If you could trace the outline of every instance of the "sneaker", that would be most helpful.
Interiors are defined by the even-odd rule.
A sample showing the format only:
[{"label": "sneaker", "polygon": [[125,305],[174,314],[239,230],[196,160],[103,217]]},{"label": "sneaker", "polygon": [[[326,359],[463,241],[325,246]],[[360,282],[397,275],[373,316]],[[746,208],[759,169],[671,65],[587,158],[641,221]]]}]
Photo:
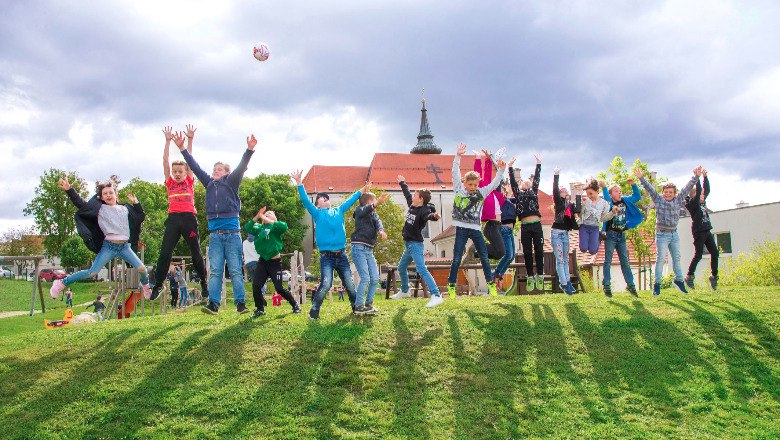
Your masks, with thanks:
[{"label": "sneaker", "polygon": [[694,281],[694,277],[690,275],[687,275],[684,280],[686,285],[691,289],[695,289]]},{"label": "sneaker", "polygon": [[673,283],[682,293],[687,294],[688,294],[688,292],[683,281],[678,280],[674,280]]},{"label": "sneaker", "polygon": [[309,319],[314,320],[318,320],[319,318],[319,310],[310,309],[309,314]]},{"label": "sneaker", "polygon": [[200,308],[202,312],[214,315],[218,314],[218,310],[219,306],[216,303],[209,301],[207,305]]},{"label": "sneaker", "polygon": [[60,279],[58,279],[53,282],[52,288],[51,286],[50,291],[50,295],[52,299],[56,299],[58,298],[60,293],[65,287],[64,282]]},{"label": "sneaker", "polygon": [[562,286],[562,289],[566,295],[570,296],[574,293],[574,289],[570,282],[566,284],[567,285]]},{"label": "sneaker", "polygon": [[501,147],[492,155],[493,157],[494,162],[496,162],[503,159],[508,156],[507,155],[507,151],[506,147]]},{"label": "sneaker", "polygon": [[440,305],[443,304],[443,298],[439,295],[435,296],[432,296],[430,300],[426,305],[425,307],[428,308],[432,308]]},{"label": "sneaker", "polygon": [[400,291],[395,294],[390,296],[390,299],[393,300],[401,299],[410,298],[411,296],[410,292],[409,292]]},{"label": "sneaker", "polygon": [[661,284],[659,283],[655,283],[654,286],[653,291],[653,295],[656,296],[660,296],[661,290]]},{"label": "sneaker", "polygon": [[363,315],[369,312],[370,312],[371,308],[366,306],[366,305],[356,307],[353,311],[353,315]]},{"label": "sneaker", "polygon": [[627,288],[627,290],[632,296],[637,297],[638,297],[638,293],[635,286],[633,285],[628,285]]},{"label": "sneaker", "polygon": [[151,300],[152,291],[151,287],[148,283],[141,285],[143,295],[147,300]]},{"label": "sneaker", "polygon": [[300,306],[296,304],[292,309],[292,313],[297,314],[301,313],[301,311]]},{"label": "sneaker", "polygon": [[251,319],[255,319],[265,315],[265,311],[264,310],[256,309],[255,311],[250,318]]},{"label": "sneaker", "polygon": [[534,290],[535,284],[534,276],[530,275],[528,275],[526,281],[526,290],[529,291],[529,292]]},{"label": "sneaker", "polygon": [[448,284],[447,288],[448,296],[454,299],[457,299],[457,289],[455,285],[450,285]]},{"label": "sneaker", "polygon": [[155,300],[159,297],[161,289],[162,289],[162,285],[155,285],[152,289],[151,293],[147,299],[151,301]]},{"label": "sneaker", "polygon": [[603,289],[604,289],[605,296],[608,298],[612,298],[611,286],[604,285]]},{"label": "sneaker", "polygon": [[535,278],[535,286],[537,290],[544,291],[544,280],[543,275],[537,275]]},{"label": "sneaker", "polygon": [[241,302],[243,303],[238,303],[236,307],[237,309],[237,313],[240,314],[250,313],[250,310],[246,307],[245,303]]},{"label": "sneaker", "polygon": [[379,311],[380,310],[373,306],[373,303],[368,303],[365,305],[368,309],[367,314],[375,314],[379,312]]},{"label": "sneaker", "polygon": [[201,297],[204,298],[208,298],[209,294],[207,281],[203,280],[205,281],[201,281],[200,286],[201,284]]},{"label": "sneaker", "polygon": [[709,278],[709,282],[712,289],[713,290],[717,290],[718,278],[717,276],[710,276]]},{"label": "sneaker", "polygon": [[495,274],[493,280],[496,286],[496,288],[502,290],[503,288],[502,284],[503,278],[501,275]]},{"label": "sneaker", "polygon": [[495,283],[496,282],[491,282],[493,283],[488,283],[487,288],[488,286],[488,291],[490,296],[496,296],[498,295],[497,290]]}]

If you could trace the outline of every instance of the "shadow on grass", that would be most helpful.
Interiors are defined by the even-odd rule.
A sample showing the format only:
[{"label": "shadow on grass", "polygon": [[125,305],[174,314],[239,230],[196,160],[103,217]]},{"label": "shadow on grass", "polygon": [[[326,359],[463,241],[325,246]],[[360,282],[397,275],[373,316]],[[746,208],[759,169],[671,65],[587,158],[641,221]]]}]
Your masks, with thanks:
[{"label": "shadow on grass", "polygon": [[[333,438],[340,435],[339,430],[365,431],[368,427],[353,422],[342,406],[343,402],[350,397],[362,399],[362,381],[359,373],[358,362],[361,336],[371,327],[372,319],[358,320],[350,315],[332,323],[321,320],[309,322],[308,326],[279,362],[273,375],[264,377],[237,410],[231,424],[219,434],[236,437],[261,434],[275,438],[294,436],[298,438],[303,437]],[[299,431],[293,434],[285,430],[294,425]]]},{"label": "shadow on grass", "polygon": [[[594,324],[578,304],[565,304],[567,317],[587,349],[593,368],[593,377],[597,384],[602,400],[610,407],[630,405],[622,412],[646,413],[646,404],[669,419],[676,420],[682,418],[678,408],[685,404],[686,395],[675,395],[674,390],[685,386],[693,374],[692,366],[702,367],[709,375],[709,379],[715,383],[716,393],[722,398],[727,397],[721,379],[711,364],[700,356],[696,344],[675,326],[651,314],[640,301],[633,301],[631,307],[614,301],[609,303],[629,315],[629,319],[609,318],[598,324]],[[626,391],[641,395],[647,402],[624,401]]]},{"label": "shadow on grass", "polygon": [[722,306],[718,304],[711,304],[715,307],[732,314],[734,318],[740,322],[753,333],[759,345],[765,349],[768,355],[779,361],[780,361],[780,340],[775,332],[766,326],[761,319],[752,312],[730,301],[724,301],[724,303],[729,305],[731,309]]},{"label": "shadow on grass", "polygon": [[403,308],[395,313],[392,321],[395,332],[395,343],[391,350],[391,356],[388,374],[388,379],[383,391],[390,394],[392,403],[392,426],[393,434],[408,438],[431,439],[427,421],[426,403],[429,399],[426,378],[418,363],[419,356],[424,348],[433,344],[434,340],[443,333],[441,329],[427,329],[422,337],[416,338],[409,328],[404,318],[409,309]]},{"label": "shadow on grass", "polygon": [[[60,378],[55,381],[46,383],[43,389],[32,391],[37,385],[27,381],[28,387],[23,392],[29,393],[32,397],[8,414],[9,419],[14,421],[14,426],[21,426],[24,431],[17,433],[8,433],[12,436],[17,435],[25,437],[39,435],[54,428],[49,423],[50,418],[76,402],[93,400],[97,391],[95,386],[83,386],[83,384],[95,385],[98,381],[124,379],[121,369],[117,371],[114,366],[123,364],[129,361],[137,351],[158,340],[182,325],[181,323],[166,328],[128,344],[126,341],[135,334],[137,330],[124,330],[112,334],[92,351],[86,353],[72,349],[65,353],[63,357],[56,358],[60,352],[20,365],[18,372],[43,377],[49,374],[58,374]],[[78,361],[78,368],[72,368],[67,373],[57,372],[66,360]],[[95,436],[103,436],[104,432],[100,432]]]},{"label": "shadow on grass", "polygon": [[[685,301],[683,305],[671,302],[665,301],[667,305],[678,309],[690,315],[701,327],[720,352],[728,368],[729,384],[736,396],[742,402],[749,400],[755,396],[756,387],[762,389],[776,401],[780,402],[780,381],[773,371],[757,358],[754,352],[747,347],[746,341],[738,338],[732,334],[714,314],[693,301]],[[771,348],[771,341],[775,337],[768,337],[764,329],[754,315],[746,326],[761,340]],[[741,315],[753,314],[742,309]],[[729,304],[738,309],[737,305]],[[752,376],[753,382],[749,380]]]}]

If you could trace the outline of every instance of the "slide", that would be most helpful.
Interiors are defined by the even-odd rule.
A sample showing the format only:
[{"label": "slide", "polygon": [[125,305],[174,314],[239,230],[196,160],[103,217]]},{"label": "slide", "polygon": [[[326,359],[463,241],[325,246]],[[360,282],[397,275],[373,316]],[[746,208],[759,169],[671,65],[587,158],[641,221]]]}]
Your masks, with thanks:
[{"label": "slide", "polygon": [[504,277],[505,283],[506,283],[507,275],[511,275],[511,284],[504,290],[504,295],[519,295],[515,274],[515,269],[510,269]]},{"label": "slide", "polygon": [[121,314],[119,314],[119,319],[125,318],[129,318],[132,313],[135,309],[137,302],[139,302],[143,296],[141,291],[132,291],[126,299],[123,309]]}]

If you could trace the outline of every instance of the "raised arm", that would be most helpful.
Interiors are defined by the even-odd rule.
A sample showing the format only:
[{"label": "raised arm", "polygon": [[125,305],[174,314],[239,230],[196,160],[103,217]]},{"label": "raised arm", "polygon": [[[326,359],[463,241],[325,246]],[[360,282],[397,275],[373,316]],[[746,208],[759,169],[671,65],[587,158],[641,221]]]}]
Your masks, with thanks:
[{"label": "raised arm", "polygon": [[[187,150],[192,154],[193,141],[196,129],[192,124],[188,124],[185,126],[186,130],[186,134],[188,142],[187,145]],[[194,177],[194,173],[190,167],[187,172],[188,176],[192,178]]]},{"label": "raised arm", "polygon": [[514,175],[514,168],[510,166],[509,168],[509,172],[510,186],[513,192],[514,197],[517,199],[519,196],[519,192],[520,190]]},{"label": "raised arm", "polygon": [[277,221],[273,223],[272,227],[272,231],[273,231],[280,235],[286,232],[289,228],[287,224],[285,222],[281,221]]},{"label": "raised arm", "polygon": [[555,204],[557,205],[561,200],[559,185],[559,171],[558,167],[554,168],[553,192],[553,199]]},{"label": "raised arm", "polygon": [[359,190],[351,195],[344,203],[340,205],[338,209],[342,215],[354,205],[359,199],[363,191]]},{"label": "raised arm", "polygon": [[164,175],[166,182],[170,177],[169,151],[171,141],[173,136],[172,133],[172,127],[166,126],[162,131],[165,137],[165,142],[163,154],[163,163]]},{"label": "raised arm", "polygon": [[676,197],[679,202],[683,201],[685,197],[695,185],[699,183],[699,177],[701,173],[702,168],[699,166],[693,170],[693,176],[685,186]]},{"label": "raised arm", "polygon": [[710,188],[709,181],[707,175],[707,171],[703,169],[702,173],[703,177],[703,188],[705,201],[708,196],[710,192]]},{"label": "raised arm", "polygon": [[66,178],[60,178],[58,182],[58,187],[66,191],[67,195],[73,204],[79,209],[88,203],[80,196],[67,180]]},{"label": "raised arm", "polygon": [[211,176],[203,170],[202,170],[189,151],[188,151],[182,147],[180,150],[181,153],[187,163],[189,167],[198,179],[206,188],[211,181]]},{"label": "raised arm", "polygon": [[411,207],[412,205],[412,196],[405,181],[404,176],[398,174],[397,179],[397,180],[402,190],[402,192],[406,201],[408,206]]},{"label": "raised arm", "polygon": [[504,173],[506,170],[506,164],[503,160],[499,160],[498,163],[499,169],[497,175],[493,179],[487,186],[479,188],[479,190],[482,194],[485,199],[488,195],[499,186],[500,183],[503,179]]},{"label": "raised arm", "polygon": [[460,164],[461,156],[465,153],[466,145],[462,143],[458,145],[453,163],[452,170],[451,169],[452,174],[453,188],[458,187],[458,185],[462,184],[461,179],[460,168]]},{"label": "raised arm", "polygon": [[248,168],[248,164],[254,152],[254,149],[257,144],[257,140],[253,134],[247,137],[247,149],[244,153],[240,162],[236,169],[232,171],[228,177],[228,182],[233,188],[238,189],[244,174]]}]

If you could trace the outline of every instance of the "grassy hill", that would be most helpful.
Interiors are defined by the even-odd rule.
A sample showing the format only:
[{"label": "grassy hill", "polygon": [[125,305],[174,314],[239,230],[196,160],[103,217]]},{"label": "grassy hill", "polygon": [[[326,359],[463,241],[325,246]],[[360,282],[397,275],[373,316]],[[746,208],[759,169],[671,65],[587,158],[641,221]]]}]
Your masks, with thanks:
[{"label": "grassy hill", "polygon": [[[617,296],[612,302],[596,294],[457,299],[429,311],[423,300],[379,301],[380,316],[355,318],[348,315],[348,302],[324,303],[321,321],[310,322],[305,315],[290,315],[288,307],[270,307],[269,314],[255,322],[227,307],[216,318],[194,310],[183,314],[131,319],[53,330],[4,331],[6,319],[0,320],[0,417],[4,422],[3,437],[318,438],[518,438],[535,437],[578,438],[780,438],[780,288],[747,288],[717,292],[700,290],[686,297],[667,289],[660,298]],[[39,316],[8,319],[41,321]]]}]

